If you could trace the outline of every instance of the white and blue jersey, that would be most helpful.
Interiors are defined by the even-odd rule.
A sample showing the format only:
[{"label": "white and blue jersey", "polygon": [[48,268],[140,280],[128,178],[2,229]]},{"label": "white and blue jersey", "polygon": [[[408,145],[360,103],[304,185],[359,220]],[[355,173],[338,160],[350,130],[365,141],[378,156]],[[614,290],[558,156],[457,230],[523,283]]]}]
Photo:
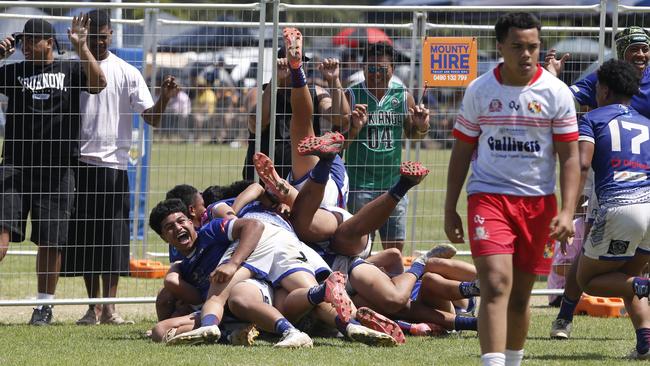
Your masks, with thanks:
[{"label": "white and blue jersey", "polygon": [[[597,73],[595,72],[580,80],[570,87],[575,99],[580,105],[584,105],[593,108],[597,108],[596,93],[597,77]],[[637,111],[645,117],[650,118],[650,67],[646,67],[643,72],[640,84],[639,93],[633,96],[631,102],[631,106]]]},{"label": "white and blue jersey", "polygon": [[265,207],[258,201],[253,201],[242,208],[237,216],[247,218],[256,219],[262,222],[274,225],[283,228],[290,232],[294,233],[293,227],[281,216],[275,212],[270,210]]},{"label": "white and blue jersey", "polygon": [[183,280],[187,282],[199,290],[204,301],[210,285],[210,274],[218,265],[227,249],[233,244],[232,231],[233,224],[235,220],[231,219],[214,219],[202,228],[199,232],[196,240],[194,249],[191,254],[183,258],[180,264],[180,273]]},{"label": "white and blue jersey", "polygon": [[[341,157],[337,155],[332,163],[330,171],[330,178],[326,185],[324,196],[321,205],[322,207],[333,206],[341,208],[345,208],[347,203],[349,190],[349,179],[345,165]],[[294,186],[299,191],[309,177],[309,173],[304,176],[296,179],[290,174],[288,178],[289,183]]]},{"label": "white and blue jersey", "polygon": [[594,180],[596,194],[601,207],[612,207],[650,202],[650,181],[648,177],[650,173],[650,120],[639,113],[632,107],[617,104],[613,104],[596,109],[585,114],[579,124],[580,141],[587,141],[595,144],[592,162],[592,167],[595,173]]}]

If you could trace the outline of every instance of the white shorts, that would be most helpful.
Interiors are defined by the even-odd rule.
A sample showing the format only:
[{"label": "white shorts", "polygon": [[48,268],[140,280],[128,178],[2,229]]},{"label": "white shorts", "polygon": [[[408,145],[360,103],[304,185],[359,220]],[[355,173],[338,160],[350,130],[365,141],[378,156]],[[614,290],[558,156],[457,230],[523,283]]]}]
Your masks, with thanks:
[{"label": "white shorts", "polygon": [[607,208],[600,208],[584,246],[584,255],[590,258],[604,260],[627,260],[633,257],[637,251],[650,255],[650,203],[638,204]]},{"label": "white shorts", "polygon": [[[330,270],[327,264],[315,253],[309,253],[310,249],[300,241],[295,234],[275,225],[264,223],[264,230],[261,238],[256,248],[241,265],[253,272],[255,278],[269,281],[273,286],[277,286],[282,279],[292,273],[300,271],[308,272],[315,276],[321,272]],[[219,264],[229,261],[238,244],[238,240],[226,250]]]},{"label": "white shorts", "polygon": [[243,282],[252,285],[259,289],[261,295],[264,303],[271,305],[273,305],[273,296],[274,292],[270,284],[263,280],[255,279],[251,278],[241,282]]},{"label": "white shorts", "polygon": [[[321,203],[321,207],[325,207],[332,206],[338,207],[341,202],[344,206],[347,201],[347,197],[349,190],[349,184],[347,176],[343,185],[340,189],[330,174],[330,178],[326,185],[324,194]],[[304,177],[298,180],[292,181],[292,177],[293,176],[289,175],[289,181],[299,192],[305,184],[310,174],[306,174]]]}]

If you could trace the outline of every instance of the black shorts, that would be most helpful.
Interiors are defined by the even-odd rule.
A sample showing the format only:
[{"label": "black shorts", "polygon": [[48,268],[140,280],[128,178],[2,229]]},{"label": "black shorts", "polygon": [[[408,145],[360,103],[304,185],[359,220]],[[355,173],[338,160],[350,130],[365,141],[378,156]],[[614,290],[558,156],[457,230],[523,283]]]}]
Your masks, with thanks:
[{"label": "black shorts", "polygon": [[130,203],[128,175],[126,170],[113,169],[81,163],[75,170],[77,181],[77,191],[75,195],[75,207],[70,225],[68,244],[63,249],[61,276],[74,276],[92,272],[97,274],[104,273],[123,275],[128,275],[129,271],[130,240],[129,225],[129,211]]},{"label": "black shorts", "polygon": [[31,235],[30,240],[40,246],[59,246],[67,242],[68,237],[68,224],[73,207],[73,194],[75,182],[72,167],[18,167],[2,163],[0,167],[0,227],[10,230],[10,242],[21,242],[25,240],[26,220],[29,213],[31,220]]}]

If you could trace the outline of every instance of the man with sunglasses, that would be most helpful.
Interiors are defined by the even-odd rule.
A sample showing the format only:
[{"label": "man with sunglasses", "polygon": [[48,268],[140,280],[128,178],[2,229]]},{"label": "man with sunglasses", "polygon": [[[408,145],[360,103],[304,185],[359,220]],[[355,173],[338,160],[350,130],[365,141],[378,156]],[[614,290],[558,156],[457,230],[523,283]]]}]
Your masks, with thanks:
[{"label": "man with sunglasses", "polygon": [[[392,80],[394,68],[395,53],[393,47],[385,43],[369,44],[365,50],[363,58],[365,80],[349,87],[345,93],[351,109],[358,107],[367,110],[368,116],[367,123],[353,124],[350,115],[346,116],[349,128],[347,138],[350,142],[345,153],[345,159],[350,181],[350,190],[348,205],[350,212],[356,213],[365,205],[392,187],[399,179],[398,168],[401,163],[402,144],[404,136],[410,139],[420,139],[427,135],[429,128],[429,111],[421,105],[417,105],[412,95],[408,93],[405,86]],[[395,247],[402,251],[406,232],[406,216],[408,201],[405,196],[392,213],[390,218],[379,231],[382,243],[384,249]]]},{"label": "man with sunglasses", "polygon": [[[42,19],[31,19],[26,22],[23,32],[0,41],[0,55],[6,58],[13,54],[17,42],[25,57],[25,61],[4,66],[0,70],[0,92],[9,98],[2,162],[0,166],[0,259],[5,255],[9,242],[20,242],[25,239],[26,217],[31,214],[31,241],[38,245],[37,258],[37,275],[38,299],[53,299],[58,280],[61,262],[60,246],[67,242],[68,224],[73,207],[74,175],[71,166],[79,154],[80,100],[82,91],[99,94],[106,85],[106,78],[87,45],[87,38],[90,21],[87,16],[73,17],[68,36],[80,60],[54,60],[54,49],[57,45],[53,25]],[[36,325],[48,325],[52,318],[52,310],[50,305],[35,308],[29,324]]]}]

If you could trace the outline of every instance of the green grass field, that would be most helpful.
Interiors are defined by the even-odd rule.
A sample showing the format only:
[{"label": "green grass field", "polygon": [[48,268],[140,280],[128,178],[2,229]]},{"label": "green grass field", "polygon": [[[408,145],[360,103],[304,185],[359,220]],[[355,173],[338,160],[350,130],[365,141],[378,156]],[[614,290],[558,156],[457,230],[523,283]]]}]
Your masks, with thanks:
[{"label": "green grass field", "polygon": [[[392,365],[477,365],[479,353],[478,339],[475,334],[467,332],[442,338],[424,338],[408,337],[406,344],[396,348],[373,348],[336,339],[316,338],[314,349],[286,350],[272,349],[270,341],[258,341],[254,347],[246,348],[220,345],[188,347],[170,347],[153,343],[142,335],[145,330],[153,325],[152,317],[141,319],[135,325],[118,327],[112,326],[81,327],[68,323],[38,329],[25,325],[0,325],[3,348],[0,354],[0,365],[170,365]],[[628,319],[602,319],[586,317],[577,317],[573,340],[567,341],[553,341],[548,338],[549,325],[553,318],[554,310],[534,306],[531,326],[523,365],[607,365],[630,364],[623,358],[634,346],[634,335]]]}]

